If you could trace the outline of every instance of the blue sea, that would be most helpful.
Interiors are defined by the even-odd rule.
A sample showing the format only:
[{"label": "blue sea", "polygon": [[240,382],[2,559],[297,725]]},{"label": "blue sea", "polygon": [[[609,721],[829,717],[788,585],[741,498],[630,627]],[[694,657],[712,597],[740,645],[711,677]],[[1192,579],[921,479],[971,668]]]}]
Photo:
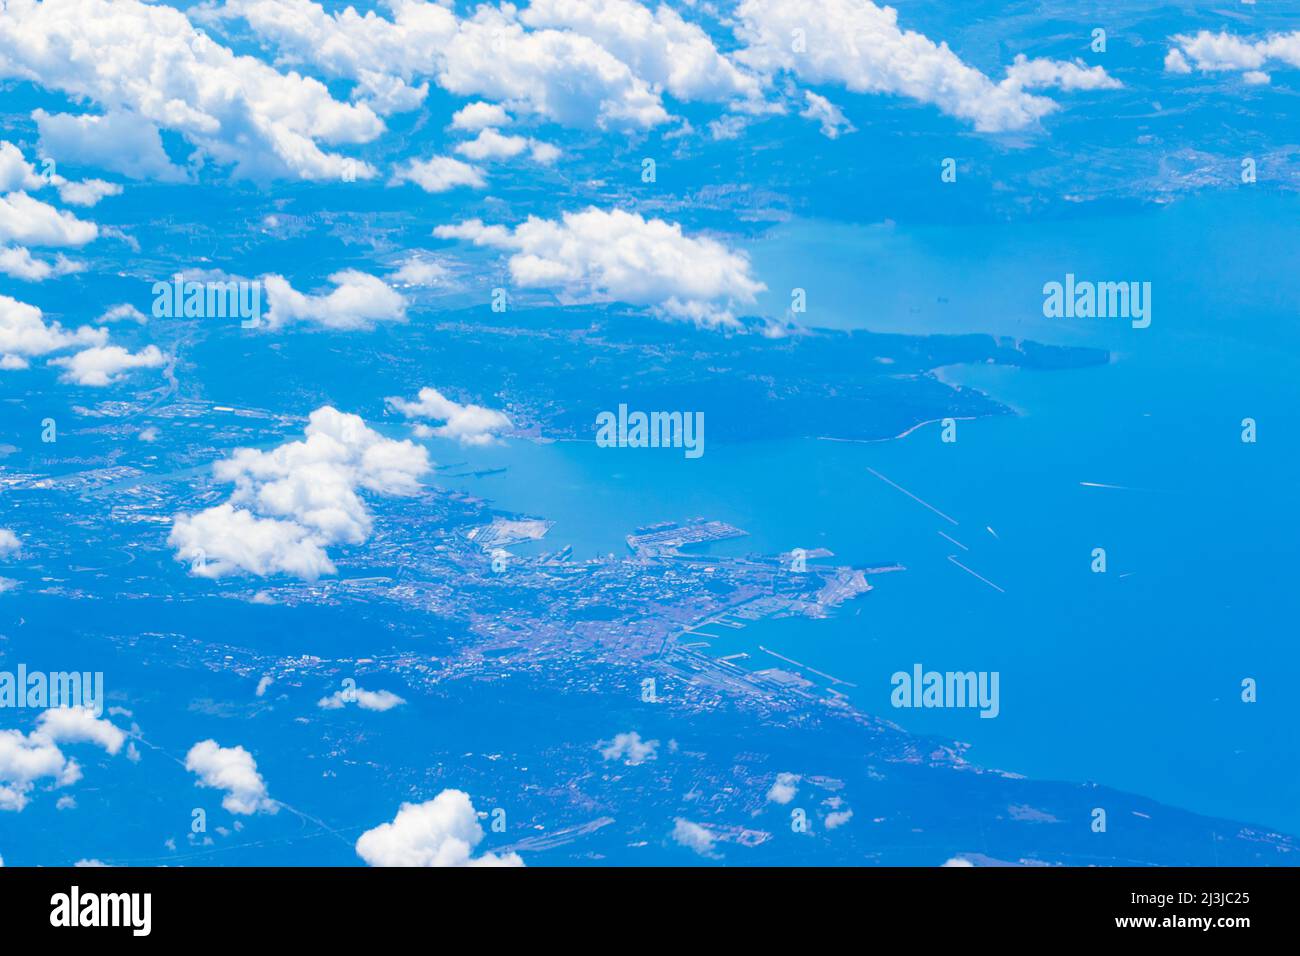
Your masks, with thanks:
[{"label": "blue sea", "polygon": [[[1291,400],[1299,370],[1300,201],[1241,190],[1106,217],[962,228],[857,227],[798,220],[776,227],[750,250],[777,301],[786,285],[808,289],[810,325],[918,333],[977,331],[1111,349],[1111,364],[1081,370],[1037,372],[990,366],[939,369],[944,380],[981,389],[1016,410],[1016,415],[958,423],[956,443],[942,443],[937,423],[879,444],[808,440],[709,446],[698,461],[669,450],[611,452],[586,443],[528,444],[470,451],[434,443],[434,456],[479,468],[509,466],[506,475],[440,481],[490,498],[500,507],[557,521],[543,548],[572,544],[578,557],[625,550],[623,538],[636,524],[701,515],[735,523],[751,537],[719,546],[729,554],[829,547],[837,562],[866,567],[901,562],[908,571],[875,577],[874,591],[826,620],[776,619],[718,635],[717,654],[748,652],[753,666],[781,666],[760,645],[856,686],[839,686],[855,703],[910,730],[970,742],[973,762],[1042,779],[1087,780],[1142,793],[1175,806],[1300,832],[1300,742],[1296,737],[1300,657],[1291,623],[1300,609],[1292,572],[1299,564],[1300,419]],[[972,710],[891,709],[889,675],[918,663],[928,669],[1000,671],[1001,714],[989,721]],[[1117,319],[1045,319],[1041,286],[1068,273],[1097,281],[1151,280],[1154,318],[1146,330]],[[1242,443],[1242,419],[1257,418],[1258,442]],[[943,517],[871,474],[872,468],[948,517]],[[1106,549],[1106,573],[1092,572],[1094,548]],[[1241,701],[1243,679],[1257,684],[1257,702]]]}]

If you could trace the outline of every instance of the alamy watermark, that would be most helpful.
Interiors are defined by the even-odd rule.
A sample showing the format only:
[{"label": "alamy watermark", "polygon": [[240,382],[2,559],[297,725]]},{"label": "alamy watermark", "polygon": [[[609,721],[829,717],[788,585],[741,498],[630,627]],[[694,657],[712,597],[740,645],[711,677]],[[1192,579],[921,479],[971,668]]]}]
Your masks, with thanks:
[{"label": "alamy watermark", "polygon": [[596,444],[600,447],[659,448],[683,448],[687,459],[700,458],[704,452],[704,413],[700,411],[693,412],[639,411],[628,412],[627,404],[619,404],[617,414],[605,410],[597,415],[595,423],[597,427]]},{"label": "alamy watermark", "polygon": [[890,677],[894,689],[891,694],[891,705],[896,708],[979,708],[981,718],[995,718],[1000,713],[999,692],[1000,672],[950,672],[924,671],[921,664],[915,663],[911,672],[897,671]]},{"label": "alamy watermark", "polygon": [[1152,289],[1151,282],[1078,281],[1073,273],[1066,273],[1065,282],[1048,281],[1043,287],[1043,316],[1050,318],[1122,318],[1131,319],[1132,328],[1145,329],[1151,324]]},{"label": "alamy watermark", "polygon": [[171,281],[156,281],[151,288],[154,298],[152,313],[156,318],[240,318],[242,328],[253,328],[260,325],[262,309],[262,286],[260,280],[199,281],[185,280],[181,274],[176,274]]},{"label": "alamy watermark", "polygon": [[102,672],[57,672],[29,671],[25,664],[19,664],[16,672],[0,671],[0,708],[24,708],[39,709],[62,708],[82,708],[90,710],[96,718],[102,717],[104,709],[104,676]]}]

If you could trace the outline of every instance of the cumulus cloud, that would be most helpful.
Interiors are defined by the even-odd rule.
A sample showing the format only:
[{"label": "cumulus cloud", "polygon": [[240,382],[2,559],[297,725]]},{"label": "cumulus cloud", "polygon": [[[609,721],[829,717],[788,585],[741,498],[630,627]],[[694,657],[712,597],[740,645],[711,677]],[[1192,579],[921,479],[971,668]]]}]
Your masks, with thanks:
[{"label": "cumulus cloud", "polygon": [[389,277],[392,282],[402,286],[425,287],[446,285],[451,283],[452,276],[448,269],[439,261],[417,254],[410,254]]},{"label": "cumulus cloud", "polygon": [[680,817],[675,819],[675,825],[671,837],[680,845],[686,847],[701,855],[710,855],[714,847],[716,840],[712,833],[705,827]]},{"label": "cumulus cloud", "polygon": [[767,801],[784,805],[790,803],[797,794],[797,785],[801,778],[798,774],[781,771],[767,793]]},{"label": "cumulus cloud", "polygon": [[[20,149],[11,142],[0,140],[0,193],[14,191],[34,191],[51,185],[57,189],[62,201],[74,205],[93,206],[106,196],[117,195],[122,192],[122,186],[97,179],[92,179],[81,182],[70,181],[55,172],[53,163],[46,162],[39,174],[33,164],[27,162]],[[38,109],[34,114],[38,117],[46,115]]]},{"label": "cumulus cloud", "polygon": [[39,173],[24,157],[21,150],[14,144],[5,140],[0,140],[0,193],[18,190],[37,190],[48,184],[48,180]]},{"label": "cumulus cloud", "polygon": [[811,91],[805,91],[805,109],[800,112],[800,116],[818,122],[823,135],[831,139],[837,139],[841,134],[854,132],[855,128],[846,118],[840,109],[826,98]]},{"label": "cumulus cloud", "polygon": [[485,836],[470,798],[462,791],[447,788],[431,800],[419,804],[403,803],[393,821],[384,823],[362,834],[355,844],[356,853],[369,865],[379,867],[441,867],[524,866],[517,853],[501,855],[486,853],[476,857],[471,854]]},{"label": "cumulus cloud", "polygon": [[533,28],[562,28],[592,39],[629,66],[641,78],[667,91],[681,101],[753,101],[761,99],[761,83],[758,77],[742,69],[719,51],[704,29],[683,19],[672,7],[661,3],[654,10],[634,0],[533,0],[519,18]]},{"label": "cumulus cloud", "polygon": [[39,173],[14,144],[0,139],[0,273],[25,281],[36,282],[80,271],[85,267],[59,253],[52,262],[37,257],[24,245],[4,245],[10,243],[60,247],[80,247],[95,239],[100,234],[97,226],[30,196],[28,192],[51,186],[57,188],[63,201],[83,205],[94,205],[102,196],[121,191],[120,187],[98,180],[72,182],[57,174],[48,164]]},{"label": "cumulus cloud", "polygon": [[414,109],[424,102],[428,84],[415,85],[418,78],[433,73],[442,51],[453,41],[457,31],[457,19],[449,7],[420,0],[390,0],[391,20],[369,10],[363,15],[350,6],[330,14],[320,5],[306,0],[227,0],[222,6],[203,13],[204,19],[243,18],[259,37],[275,45],[282,61],[291,64],[313,64],[331,78],[353,79],[359,85],[357,97],[380,113]]},{"label": "cumulus cloud", "polygon": [[84,264],[67,258],[62,254],[57,254],[52,262],[36,257],[24,246],[12,246],[0,248],[0,272],[13,278],[25,281],[40,282],[50,278],[76,273],[84,270]]},{"label": "cumulus cloud", "polygon": [[274,329],[299,321],[339,330],[368,329],[381,322],[401,322],[406,320],[406,299],[382,279],[353,269],[333,273],[329,279],[336,287],[328,293],[320,295],[304,294],[294,289],[286,279],[278,275],[269,275],[262,278],[269,304],[267,319],[268,327]]},{"label": "cumulus cloud", "polygon": [[100,200],[107,197],[119,195],[123,192],[123,186],[98,179],[91,179],[79,182],[66,181],[58,186],[59,195],[63,202],[73,205],[89,207],[97,205]]},{"label": "cumulus cloud", "polygon": [[61,210],[19,191],[0,196],[0,242],[14,242],[43,246],[66,247],[80,247],[94,240],[98,234],[98,228],[94,223],[78,219],[75,215]]},{"label": "cumulus cloud", "polygon": [[333,545],[365,543],[373,521],[359,494],[362,490],[382,495],[410,495],[419,490],[419,477],[430,469],[426,449],[407,441],[389,440],[366,426],[361,417],[324,406],[311,413],[304,440],[286,443],[268,451],[244,448],[213,466],[216,479],[236,485],[229,501],[192,515],[176,515],[169,540],[178,561],[189,562],[193,575],[214,578],[242,572],[263,576],[284,572],[309,581],[337,571],[326,550]]},{"label": "cumulus cloud", "polygon": [[0,557],[19,557],[21,554],[21,541],[12,530],[4,528],[0,528]]},{"label": "cumulus cloud", "polygon": [[143,325],[148,321],[146,316],[135,307],[127,303],[122,303],[111,307],[105,310],[96,321],[100,324],[104,324],[122,321],[130,321]]},{"label": "cumulus cloud", "polygon": [[[423,101],[428,85],[416,83],[427,76],[452,93],[501,101],[516,111],[575,126],[648,128],[669,119],[654,84],[590,36],[568,29],[526,29],[513,5],[481,5],[470,17],[458,20],[448,7],[419,0],[394,0],[389,4],[392,20],[368,11],[363,17],[350,8],[332,14],[309,0],[229,0],[209,17],[242,17],[289,62],[311,63],[330,76],[356,81],[355,97],[380,112],[415,108]],[[700,57],[708,38],[664,14],[658,32],[671,32],[683,61],[674,73],[664,61],[660,65],[663,78],[684,82],[697,72],[715,69],[714,83],[725,83],[724,69]]]},{"label": "cumulus cloud", "polygon": [[77,346],[104,346],[109,338],[106,330],[82,326],[73,331],[65,330],[59,322],[45,322],[41,309],[0,294],[0,369],[10,370],[26,368],[30,358]]},{"label": "cumulus cloud", "polygon": [[478,245],[511,251],[509,267],[513,281],[523,287],[558,289],[566,301],[613,300],[653,307],[659,314],[709,325],[737,324],[732,309],[739,304],[750,304],[765,286],[751,276],[748,258],[707,237],[686,237],[680,225],[619,210],[602,210],[592,207],[580,213],[565,213],[560,222],[533,217],[514,228],[486,225],[479,219],[434,228],[435,237],[466,239]]},{"label": "cumulus cloud", "polygon": [[473,103],[453,120],[453,127],[474,130],[506,123],[502,102],[514,111],[577,127],[648,129],[671,119],[661,99],[661,90],[682,101],[726,102],[749,111],[761,110],[764,79],[720,51],[703,28],[687,21],[668,4],[648,5],[628,0],[535,0],[521,12],[515,4],[479,5],[469,17],[457,20],[450,6],[418,0],[389,0],[390,19],[371,11],[362,16],[350,8],[331,13],[310,0],[228,0],[199,14],[209,20],[240,17],[289,64],[310,63],[330,77],[355,81],[354,98],[382,112],[416,108],[426,96],[428,77],[453,94],[494,99],[496,104]]},{"label": "cumulus cloud", "polygon": [[29,802],[31,792],[38,781],[48,778],[54,787],[69,786],[82,778],[82,771],[78,762],[67,757],[60,748],[59,743],[91,743],[99,745],[111,755],[118,752],[126,735],[108,720],[94,717],[90,711],[71,708],[52,708],[40,713],[35,730],[26,735],[16,730],[0,730],[0,810],[21,811]]},{"label": "cumulus cloud", "polygon": [[828,830],[833,830],[845,824],[851,820],[854,812],[850,809],[839,811],[834,811],[828,814],[825,819],[825,825]]},{"label": "cumulus cloud", "polygon": [[[936,43],[920,33],[899,28],[897,10],[865,0],[743,0],[736,9],[738,38],[745,46],[734,57],[744,65],[767,75],[787,71],[812,84],[839,83],[851,92],[899,95],[938,107],[942,112],[969,122],[979,131],[995,132],[1025,128],[1059,107],[1053,100],[1025,92],[1026,80],[1037,80],[1048,68],[1023,66],[1019,74],[999,84],[961,60],[945,43]],[[1067,65],[1056,69],[1057,84],[1098,81],[1090,70],[1086,81]]]},{"label": "cumulus cloud", "polygon": [[49,364],[62,367],[67,370],[61,377],[62,381],[85,386],[103,387],[119,381],[131,370],[142,368],[156,368],[166,364],[166,356],[155,346],[149,345],[135,354],[120,346],[108,345],[89,348],[72,355],[51,360]]},{"label": "cumulus cloud", "polygon": [[56,743],[94,743],[111,755],[116,755],[126,740],[126,734],[108,720],[97,718],[92,709],[76,707],[58,707],[42,711],[37,722],[38,732]]},{"label": "cumulus cloud", "polygon": [[476,132],[488,128],[508,125],[512,121],[505,109],[498,104],[476,101],[465,106],[452,115],[451,127],[470,132]]},{"label": "cumulus cloud", "polygon": [[432,193],[444,192],[462,186],[478,189],[487,185],[482,169],[451,157],[436,156],[426,160],[412,160],[395,167],[391,181],[394,185],[406,182],[414,183],[427,192]]},{"label": "cumulus cloud", "polygon": [[417,401],[408,401],[398,397],[387,397],[386,405],[408,418],[445,423],[428,430],[428,434],[439,437],[453,439],[467,445],[480,445],[492,443],[499,433],[512,428],[511,422],[504,413],[474,404],[460,404],[447,398],[435,388],[425,387],[418,392]]},{"label": "cumulus cloud", "polygon": [[1166,72],[1177,74],[1188,74],[1192,72],[1192,68],[1181,51],[1177,49],[1170,49],[1166,55],[1164,65]]},{"label": "cumulus cloud", "polygon": [[1010,88],[1031,89],[1058,88],[1065,91],[1084,90],[1110,90],[1122,88],[1123,84],[1115,78],[1109,76],[1101,66],[1088,67],[1080,60],[1069,62],[1040,58],[1030,59],[1022,53],[1014,58],[1012,66],[1008,67],[1003,85]]},{"label": "cumulus cloud", "polygon": [[160,132],[155,124],[134,113],[118,110],[103,115],[87,114],[52,114],[38,108],[32,115],[37,124],[42,152],[61,163],[90,164],[133,179],[166,182],[182,182],[190,178],[190,172],[172,162],[164,149]]},{"label": "cumulus cloud", "polygon": [[599,747],[603,760],[622,760],[626,765],[635,766],[647,761],[656,759],[659,740],[642,740],[638,731],[619,733],[609,742],[602,741]]},{"label": "cumulus cloud", "polygon": [[268,796],[266,786],[252,755],[240,745],[230,748],[221,747],[213,738],[195,743],[185,757],[185,768],[199,777],[196,785],[226,791],[221,805],[232,814],[249,815],[261,812],[273,814],[278,812],[279,805]]},{"label": "cumulus cloud", "polygon": [[[255,57],[237,55],[195,28],[185,14],[170,6],[128,0],[9,0],[5,15],[0,17],[0,77],[26,80],[76,99],[92,100],[107,111],[135,113],[157,127],[174,130],[219,163],[233,165],[236,175],[341,180],[349,170],[342,156],[322,150],[319,144],[370,142],[383,131],[383,123],[368,105],[337,102],[321,82],[292,72],[282,74]],[[374,175],[367,164],[351,164],[359,177]]]},{"label": "cumulus cloud", "polygon": [[566,30],[545,29],[529,31],[513,17],[513,8],[497,9],[484,4],[470,18],[461,22],[456,41],[447,48],[438,79],[443,88],[460,95],[485,97],[508,104],[516,112],[528,113],[569,126],[609,128],[649,128],[670,120],[657,91],[625,63],[592,38]]},{"label": "cumulus cloud", "polygon": [[511,159],[527,150],[535,161],[544,164],[552,163],[559,157],[559,150],[552,145],[530,138],[519,135],[504,135],[491,128],[483,128],[475,138],[457,145],[455,151],[475,161]]},{"label": "cumulus cloud", "polygon": [[320,709],[339,710],[352,703],[365,710],[383,712],[406,703],[403,698],[387,690],[371,691],[357,687],[352,689],[340,690],[318,700],[317,705]]},{"label": "cumulus cloud", "polygon": [[1261,39],[1253,40],[1239,37],[1224,30],[1218,33],[1202,30],[1193,35],[1179,34],[1171,38],[1175,45],[1167,53],[1164,63],[1166,72],[1178,74],[1192,73],[1194,69],[1201,72],[1240,72],[1247,83],[1258,85],[1270,82],[1269,74],[1263,69],[1281,66],[1300,69],[1300,31],[1270,34]]}]

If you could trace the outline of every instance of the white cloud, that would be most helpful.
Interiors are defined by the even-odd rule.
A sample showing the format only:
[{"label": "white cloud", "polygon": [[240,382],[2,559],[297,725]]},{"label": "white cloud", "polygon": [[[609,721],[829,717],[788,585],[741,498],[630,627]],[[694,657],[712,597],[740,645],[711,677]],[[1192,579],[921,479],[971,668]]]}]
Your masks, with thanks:
[{"label": "white cloud", "polygon": [[446,266],[436,260],[423,257],[418,254],[411,254],[388,278],[397,285],[420,287],[441,286],[452,283],[452,276]]},{"label": "white cloud", "polygon": [[121,186],[98,179],[92,179],[81,182],[70,181],[54,172],[54,164],[47,162],[39,174],[34,166],[26,161],[18,147],[7,141],[0,141],[0,192],[8,192],[16,190],[36,190],[48,186],[56,187],[63,202],[75,205],[94,206],[104,197],[119,194],[123,191]]},{"label": "white cloud", "polygon": [[241,746],[226,748],[219,746],[215,740],[209,739],[195,744],[186,755],[185,768],[200,777],[196,785],[227,791],[221,805],[232,814],[250,815],[259,812],[278,813],[279,805],[268,796],[266,786],[252,755]]},{"label": "white cloud", "polygon": [[61,247],[80,247],[95,239],[99,228],[93,223],[82,220],[19,191],[0,196],[0,242],[14,241],[26,244]]},{"label": "white cloud", "polygon": [[1280,65],[1300,69],[1300,31],[1270,34],[1259,40],[1245,39],[1223,30],[1217,34],[1207,30],[1202,30],[1193,35],[1179,34],[1171,38],[1177,46],[1171,48],[1165,58],[1165,70],[1171,73],[1186,74],[1195,69],[1202,72],[1241,72],[1246,82],[1255,85],[1268,83],[1270,79],[1265,67],[1276,68]]},{"label": "white cloud", "polygon": [[831,139],[836,139],[842,134],[856,131],[854,126],[848,121],[840,109],[826,98],[811,91],[805,91],[805,109],[798,115],[819,123],[823,135]]},{"label": "white cloud", "polygon": [[356,843],[356,852],[369,865],[379,867],[439,867],[522,866],[523,862],[515,852],[500,856],[489,852],[474,858],[472,852],[485,836],[469,796],[460,790],[445,789],[433,799],[419,804],[403,803],[393,821],[385,823],[363,833]]},{"label": "white cloud", "polygon": [[364,710],[383,712],[406,703],[403,698],[387,690],[371,691],[357,687],[350,690],[340,690],[318,700],[317,705],[320,709],[335,710],[341,709],[352,702]]},{"label": "white cloud", "polygon": [[155,180],[165,182],[181,182],[190,178],[187,170],[172,163],[165,152],[158,126],[134,113],[116,110],[103,115],[51,114],[38,108],[32,115],[37,123],[42,151],[61,163],[90,164],[138,180]]},{"label": "white cloud", "polygon": [[127,303],[122,303],[111,307],[105,310],[96,321],[100,324],[106,324],[121,321],[131,321],[143,325],[148,321],[146,316],[135,307]]},{"label": "white cloud", "polygon": [[5,140],[0,140],[0,193],[22,190],[37,190],[48,184],[47,179],[38,174],[33,165],[27,162],[19,148],[14,144]]},{"label": "white cloud", "polygon": [[627,766],[636,766],[647,761],[656,759],[659,740],[642,740],[638,731],[628,733],[619,733],[609,742],[602,741],[599,749],[604,760],[622,760]]},{"label": "white cloud", "polygon": [[553,163],[559,157],[559,150],[552,145],[530,138],[518,135],[504,135],[491,128],[483,128],[474,139],[459,144],[455,148],[458,153],[476,161],[511,159],[528,150],[535,161],[545,164]]},{"label": "white cloud", "polygon": [[678,844],[688,848],[701,855],[709,855],[715,844],[715,838],[709,830],[698,824],[680,817],[675,819],[675,826],[671,836]]},{"label": "white cloud", "polygon": [[267,317],[268,328],[275,329],[300,320],[336,330],[355,330],[368,329],[380,322],[401,322],[406,320],[406,299],[380,278],[352,269],[335,272],[329,279],[336,287],[325,295],[309,295],[297,291],[280,275],[265,275],[262,280],[268,299],[269,309]]},{"label": "white cloud", "polygon": [[557,146],[533,139],[529,139],[530,157],[536,162],[543,165],[550,165],[560,158],[561,152]]},{"label": "white cloud", "polygon": [[0,557],[21,557],[21,541],[12,530],[4,528],[0,528]]},{"label": "white cloud", "polygon": [[79,709],[53,708],[42,712],[33,731],[27,735],[15,730],[0,731],[0,810],[21,811],[27,804],[36,782],[49,777],[56,788],[75,784],[82,776],[80,764],[64,755],[58,743],[96,743],[111,755],[117,753],[124,738],[122,731],[109,722]]},{"label": "white cloud", "polygon": [[500,100],[516,110],[575,126],[651,127],[668,119],[657,92],[627,64],[592,38],[567,30],[524,30],[513,5],[481,5],[470,18],[458,20],[447,7],[418,0],[392,0],[392,20],[370,13],[362,16],[350,8],[331,15],[311,0],[230,0],[210,17],[241,16],[289,62],[310,62],[330,76],[355,80],[357,97],[382,112],[415,108],[424,100],[425,85],[413,85],[427,75],[451,93]]},{"label": "white cloud", "polygon": [[578,213],[565,213],[559,222],[532,217],[514,228],[487,226],[477,219],[434,229],[435,237],[467,239],[479,245],[512,251],[509,266],[513,281],[524,287],[559,289],[569,301],[612,300],[653,307],[660,314],[710,325],[736,324],[731,310],[738,304],[750,304],[765,286],[751,276],[748,258],[713,239],[685,237],[680,225],[619,210],[604,211],[593,207]]},{"label": "white cloud", "polygon": [[564,28],[592,39],[632,68],[639,77],[667,91],[680,101],[761,100],[761,81],[720,53],[704,29],[683,19],[672,7],[662,3],[653,11],[634,0],[533,0],[519,18],[531,28]]},{"label": "white cloud", "polygon": [[835,811],[828,814],[825,819],[825,825],[828,830],[833,830],[845,824],[851,820],[853,815],[853,810],[844,810],[842,811]]},{"label": "white cloud", "polygon": [[451,124],[453,128],[473,132],[488,128],[508,125],[511,121],[509,114],[498,104],[478,101],[467,105],[453,114]]},{"label": "white cloud", "polygon": [[1017,89],[1031,89],[1058,88],[1065,91],[1086,90],[1110,90],[1123,88],[1121,82],[1109,76],[1101,66],[1088,67],[1080,60],[1070,62],[1039,58],[1031,60],[1023,54],[1018,54],[1007,71],[1002,86]]},{"label": "white cloud", "polygon": [[479,168],[451,157],[436,156],[426,160],[410,160],[394,169],[391,184],[411,182],[430,193],[444,192],[462,186],[479,189],[486,185],[484,174]]},{"label": "white cloud", "polygon": [[414,402],[391,396],[385,400],[388,406],[408,418],[441,421],[445,424],[429,430],[430,435],[457,440],[466,445],[480,445],[493,443],[498,434],[512,427],[509,418],[501,412],[473,404],[462,405],[447,398],[434,388],[423,387]]},{"label": "white cloud", "polygon": [[419,477],[430,469],[426,450],[410,442],[389,440],[366,426],[361,418],[324,405],[311,414],[304,440],[286,443],[268,451],[244,448],[213,466],[216,478],[236,484],[229,501],[193,515],[177,515],[168,541],[177,551],[175,559],[191,563],[191,573],[212,579],[244,571],[260,576],[284,572],[309,581],[337,571],[325,549],[331,545],[365,543],[373,521],[358,492],[362,490],[384,495],[411,495],[419,489]]},{"label": "white cloud", "polygon": [[716,141],[726,141],[738,139],[751,122],[751,118],[743,115],[729,115],[709,122],[708,127],[711,137]]},{"label": "white cloud", "polygon": [[90,179],[80,182],[66,181],[58,186],[59,195],[63,202],[73,205],[88,207],[94,206],[103,198],[119,195],[123,192],[123,186],[98,179]]},{"label": "white cloud", "polygon": [[263,675],[259,680],[255,692],[256,697],[263,697],[272,684],[274,680],[270,675]]},{"label": "white cloud", "polygon": [[177,549],[176,559],[191,563],[191,573],[197,576],[216,578],[240,572],[246,572],[259,576],[285,573],[307,580],[314,580],[323,575],[336,573],[336,568],[325,549],[329,542],[311,530],[291,521],[258,517],[246,509],[236,508],[227,502],[192,515],[178,515],[167,543]]},{"label": "white cloud", "polygon": [[589,37],[561,30],[528,31],[507,12],[483,5],[468,19],[461,22],[457,40],[446,49],[438,80],[443,87],[459,95],[484,97],[503,102],[517,112],[527,112],[568,126],[610,128],[649,128],[669,120],[658,93],[623,61]]},{"label": "white cloud", "polygon": [[313,64],[332,78],[346,78],[359,82],[358,97],[381,113],[415,109],[424,101],[428,85],[414,85],[419,76],[432,74],[442,50],[455,41],[457,18],[446,6],[414,0],[389,0],[393,19],[387,19],[370,10],[361,15],[351,5],[336,13],[327,13],[321,5],[305,0],[226,0],[222,7],[204,14],[209,19],[238,17],[244,19],[259,36],[277,45],[282,61],[292,64]]},{"label": "white cloud", "polygon": [[974,867],[973,863],[967,859],[960,857],[952,857],[941,865],[943,867]]},{"label": "white cloud", "polygon": [[[106,110],[134,112],[156,126],[174,130],[221,164],[232,164],[237,175],[326,179],[344,178],[344,157],[323,151],[318,144],[357,143],[372,140],[383,131],[383,123],[367,105],[337,102],[321,82],[295,73],[281,74],[255,57],[238,55],[194,28],[186,15],[172,7],[133,0],[10,0],[0,21],[0,76],[29,81],[75,98],[93,100]],[[357,176],[373,175],[373,169],[360,163]]]},{"label": "white cloud", "polygon": [[1192,72],[1192,68],[1188,63],[1181,51],[1177,49],[1170,49],[1166,55],[1164,65],[1166,72],[1177,74],[1188,74]]},{"label": "white cloud", "polygon": [[93,711],[87,708],[57,707],[42,711],[37,721],[37,732],[57,743],[94,743],[111,755],[116,755],[126,740],[125,733],[109,721],[96,717]]},{"label": "white cloud", "polygon": [[782,772],[777,774],[776,779],[768,791],[767,796],[768,801],[784,805],[790,803],[797,794],[797,785],[802,778],[795,773]]},{"label": "white cloud", "polygon": [[75,331],[67,331],[57,322],[45,323],[41,309],[0,294],[0,369],[13,369],[26,368],[30,358],[77,346],[103,346],[109,338],[106,330],[81,326]]},{"label": "white cloud", "polygon": [[79,272],[84,270],[84,264],[67,258],[62,254],[57,254],[53,263],[33,256],[30,250],[22,246],[0,247],[0,273],[25,281],[40,282],[46,279]]},{"label": "white cloud", "polygon": [[[839,83],[851,92],[899,95],[938,107],[941,111],[972,123],[978,131],[995,132],[1025,128],[1059,107],[1051,99],[1026,93],[1014,78],[999,84],[961,60],[945,43],[937,44],[920,33],[899,28],[897,10],[864,0],[742,0],[737,9],[737,36],[746,46],[735,55],[736,60],[767,75],[786,70],[811,83]],[[1060,75],[1069,75],[1068,83],[1078,81],[1073,71],[1061,70]],[[802,50],[796,49],[796,36],[805,38]]]},{"label": "white cloud", "polygon": [[121,346],[109,345],[89,348],[70,356],[51,359],[50,364],[68,369],[61,377],[63,381],[84,386],[102,387],[119,381],[131,370],[141,368],[158,368],[167,362],[166,356],[153,344],[133,354]]}]

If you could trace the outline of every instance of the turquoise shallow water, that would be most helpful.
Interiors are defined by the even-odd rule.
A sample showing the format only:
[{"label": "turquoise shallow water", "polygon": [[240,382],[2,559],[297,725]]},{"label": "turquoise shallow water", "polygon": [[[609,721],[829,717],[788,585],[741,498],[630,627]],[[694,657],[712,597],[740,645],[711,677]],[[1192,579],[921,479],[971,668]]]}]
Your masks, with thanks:
[{"label": "turquoise shallow water", "polygon": [[[903,562],[909,571],[878,577],[875,591],[826,621],[770,621],[719,636],[718,653],[761,653],[759,644],[857,685],[847,691],[864,709],[887,713],[905,728],[969,740],[975,761],[1038,777],[1099,781],[1201,811],[1300,831],[1298,760],[1294,577],[1300,562],[1300,523],[1293,500],[1300,472],[1293,384],[1300,369],[1294,300],[1295,210],[1221,195],[1118,220],[906,235],[897,228],[833,232],[841,259],[856,254],[885,273],[903,249],[912,264],[907,278],[933,307],[917,312],[900,291],[893,306],[861,289],[887,280],[868,267],[853,272],[858,288],[831,289],[831,301],[875,303],[866,327],[915,331],[992,330],[1052,342],[1105,345],[1116,353],[1111,365],[1078,371],[1034,372],[992,367],[942,369],[945,379],[980,388],[1017,409],[1017,415],[958,424],[958,442],[944,445],[934,424],[890,443],[860,444],[815,440],[708,446],[704,458],[689,462],[673,451],[599,449],[583,443],[433,450],[443,460],[510,468],[504,476],[440,480],[558,522],[546,545],[572,544],[579,556],[623,549],[623,536],[638,523],[701,515],[732,521],[752,533],[730,551],[826,547],[855,565]],[[1068,272],[1096,278],[1153,281],[1155,310],[1151,329],[1135,330],[1119,320],[1050,321],[1041,317],[1041,285]],[[940,670],[999,670],[1002,715],[981,721],[972,710],[891,710],[889,676],[916,663]],[[784,226],[754,258],[806,262],[826,234],[811,225]],[[954,525],[875,477],[871,467],[957,521]],[[1259,420],[1259,442],[1240,442],[1243,417]],[[1258,681],[1258,703],[1240,702],[1241,680]],[[1089,570],[1095,547],[1107,550],[1107,573]],[[997,591],[952,563],[950,556],[1004,590]],[[975,268],[979,247],[1001,265]],[[832,324],[854,324],[846,306]]]}]

